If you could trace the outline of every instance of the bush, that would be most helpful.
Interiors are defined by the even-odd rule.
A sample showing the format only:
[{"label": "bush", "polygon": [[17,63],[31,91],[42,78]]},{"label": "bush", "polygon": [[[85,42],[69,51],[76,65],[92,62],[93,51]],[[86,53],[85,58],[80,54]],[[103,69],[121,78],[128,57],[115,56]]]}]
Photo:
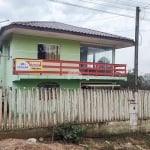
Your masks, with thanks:
[{"label": "bush", "polygon": [[85,127],[81,126],[82,125],[77,125],[74,123],[66,123],[62,125],[57,127],[58,128],[55,128],[54,134],[55,138],[66,141],[66,142],[77,143],[78,143],[82,140],[83,134],[85,131]]}]

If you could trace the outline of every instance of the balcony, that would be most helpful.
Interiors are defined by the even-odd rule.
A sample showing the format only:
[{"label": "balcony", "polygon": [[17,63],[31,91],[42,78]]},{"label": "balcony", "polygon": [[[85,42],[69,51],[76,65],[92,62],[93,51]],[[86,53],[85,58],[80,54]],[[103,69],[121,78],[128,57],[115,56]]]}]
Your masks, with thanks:
[{"label": "balcony", "polygon": [[126,77],[126,64],[116,64],[100,63],[86,62],[74,61],[56,60],[37,59],[15,58],[17,59],[14,59],[13,70],[13,74],[16,75],[59,75],[59,76],[63,75],[67,75],[76,76],[74,75],[81,76],[102,76],[121,77]]}]

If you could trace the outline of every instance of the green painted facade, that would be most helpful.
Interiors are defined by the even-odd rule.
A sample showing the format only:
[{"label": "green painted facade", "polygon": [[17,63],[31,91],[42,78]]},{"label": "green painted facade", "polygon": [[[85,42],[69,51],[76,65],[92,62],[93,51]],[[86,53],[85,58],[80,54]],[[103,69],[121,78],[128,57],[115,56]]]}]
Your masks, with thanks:
[{"label": "green painted facade", "polygon": [[[106,81],[110,80],[111,81],[122,80],[126,80],[126,77],[103,77],[82,76],[78,76],[72,75],[74,76],[68,75],[64,76],[56,75],[13,75],[13,59],[16,58],[28,58],[37,59],[37,48],[38,44],[42,43],[51,44],[56,44],[60,45],[60,59],[63,60],[69,60],[80,61],[80,41],[67,40],[63,39],[58,39],[54,38],[33,36],[25,35],[13,34],[9,40],[5,41],[2,46],[3,46],[3,55],[7,56],[9,57],[3,57],[1,58],[0,71],[0,76],[1,84],[2,86],[6,86],[13,87],[11,86],[20,87],[37,87],[39,83],[46,82],[55,82],[59,84],[61,88],[78,88],[80,87],[80,83],[84,81],[88,82],[89,81],[95,82],[102,81]],[[115,58],[112,59],[115,60]]]},{"label": "green painted facade", "polygon": [[80,59],[80,43],[75,41],[59,39],[50,38],[42,37],[27,36],[23,35],[13,35],[12,38],[11,50],[13,51],[12,56],[14,58],[28,58],[37,59],[37,45],[40,43],[52,44],[56,44],[60,45],[60,59],[63,60],[74,60],[79,61]]},{"label": "green painted facade", "polygon": [[9,40],[5,41],[2,46],[2,56],[0,62],[0,64],[1,68],[0,66],[1,71],[0,69],[1,74],[0,79],[1,83],[0,83],[1,85],[0,86],[9,86],[9,84],[13,81],[11,80],[12,74],[12,62],[10,57],[11,53],[10,48],[11,42],[10,38]]},{"label": "green painted facade", "polygon": [[16,87],[37,87],[39,83],[50,82],[54,82],[59,84],[60,86],[60,88],[78,88],[80,87],[80,83],[79,80],[73,80],[69,81],[71,80],[67,80],[61,79],[62,80],[52,79],[41,79],[43,80],[39,79],[25,79],[27,80],[22,80],[13,82],[13,85]]}]

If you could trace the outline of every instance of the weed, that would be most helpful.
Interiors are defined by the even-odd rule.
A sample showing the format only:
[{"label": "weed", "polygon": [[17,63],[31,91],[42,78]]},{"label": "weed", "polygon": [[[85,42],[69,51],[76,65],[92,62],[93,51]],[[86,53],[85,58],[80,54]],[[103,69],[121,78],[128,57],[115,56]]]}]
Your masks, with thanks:
[{"label": "weed", "polygon": [[55,138],[63,140],[67,142],[76,143],[78,143],[82,140],[83,134],[85,131],[86,130],[85,127],[81,126],[82,125],[77,125],[73,122],[74,123],[68,123],[62,124],[62,125],[57,127],[56,129],[55,127],[54,136]]}]

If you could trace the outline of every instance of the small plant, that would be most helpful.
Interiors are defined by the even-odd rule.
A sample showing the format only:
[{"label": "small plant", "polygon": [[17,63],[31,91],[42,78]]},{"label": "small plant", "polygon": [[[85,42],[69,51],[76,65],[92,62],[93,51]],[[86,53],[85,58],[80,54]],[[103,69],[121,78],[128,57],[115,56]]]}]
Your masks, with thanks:
[{"label": "small plant", "polygon": [[66,142],[77,143],[78,143],[82,140],[83,134],[85,131],[85,127],[81,126],[82,125],[77,125],[73,122],[74,123],[66,123],[62,125],[57,127],[58,128],[55,128],[54,134],[55,138],[66,141]]}]

